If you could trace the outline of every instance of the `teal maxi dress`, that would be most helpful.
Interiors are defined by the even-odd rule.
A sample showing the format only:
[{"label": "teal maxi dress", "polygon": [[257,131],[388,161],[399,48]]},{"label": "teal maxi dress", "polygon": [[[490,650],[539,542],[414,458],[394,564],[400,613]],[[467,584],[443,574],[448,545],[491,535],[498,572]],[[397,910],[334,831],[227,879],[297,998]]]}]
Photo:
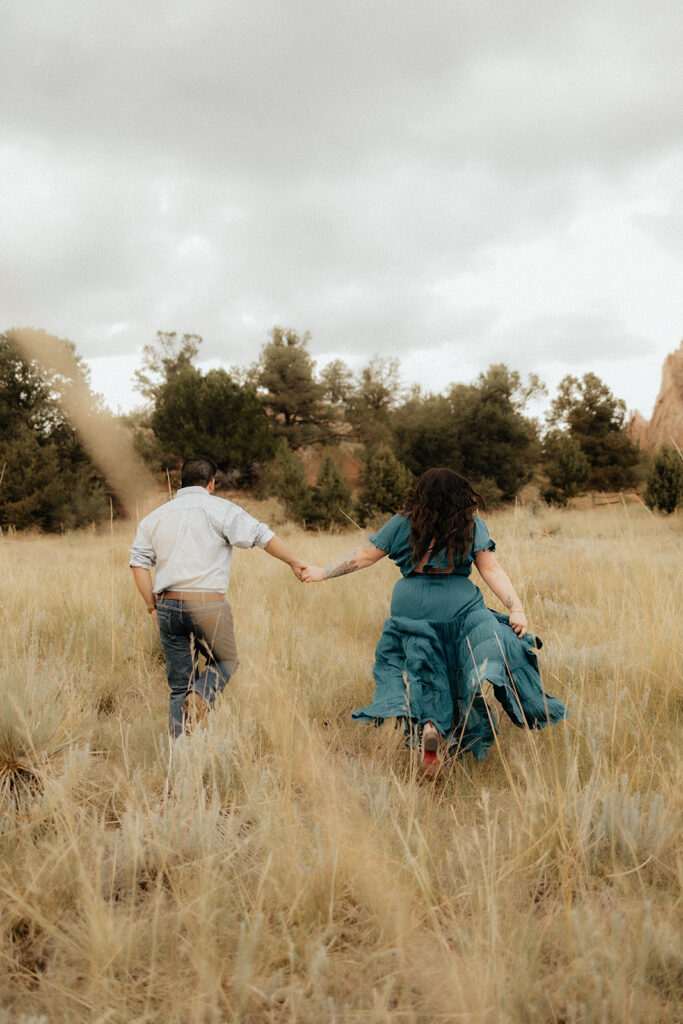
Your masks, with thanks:
[{"label": "teal maxi dress", "polygon": [[402,574],[392,590],[390,617],[385,623],[375,652],[374,677],[376,688],[373,704],[353,712],[353,719],[380,724],[387,718],[403,719],[408,734],[414,737],[419,727],[430,720],[447,739],[449,754],[470,753],[482,760],[495,740],[496,720],[483,695],[485,680],[492,684],[494,694],[513,723],[522,728],[538,729],[568,717],[564,703],[543,691],[537,658],[540,640],[529,633],[520,639],[509,625],[509,618],[486,607],[481,591],[469,580],[476,551],[496,549],[483,520],[475,514],[472,543],[466,556],[447,572],[448,562],[445,552],[432,553],[419,574],[413,570],[409,518],[396,514],[370,540],[396,563]]}]

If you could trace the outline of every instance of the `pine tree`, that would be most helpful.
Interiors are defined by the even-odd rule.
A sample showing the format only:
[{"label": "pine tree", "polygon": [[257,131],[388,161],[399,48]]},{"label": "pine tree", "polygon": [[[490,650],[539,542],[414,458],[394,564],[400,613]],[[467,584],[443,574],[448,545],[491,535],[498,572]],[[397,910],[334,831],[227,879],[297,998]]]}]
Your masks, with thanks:
[{"label": "pine tree", "polygon": [[683,460],[679,452],[669,445],[664,444],[653,460],[648,479],[645,500],[648,507],[660,510],[669,514],[673,513],[683,500]]},{"label": "pine tree", "polygon": [[540,494],[548,504],[566,505],[569,499],[578,493],[579,488],[589,479],[591,467],[578,442],[568,434],[555,431],[548,435],[544,444],[544,469],[549,478],[549,485]]},{"label": "pine tree", "polygon": [[150,424],[167,457],[180,462],[197,452],[208,452],[215,458],[222,472],[240,486],[253,482],[259,474],[262,464],[272,457],[275,450],[275,442],[268,419],[253,388],[239,384],[222,368],[210,370],[205,374],[188,364],[159,387],[154,397],[154,409],[150,418]]},{"label": "pine tree", "polygon": [[346,479],[330,454],[326,453],[322,459],[315,486],[312,491],[308,519],[309,524],[323,528],[327,528],[334,524],[343,524],[349,522],[349,513],[351,509],[351,490]]},{"label": "pine tree", "polygon": [[284,439],[279,439],[275,456],[266,467],[258,492],[259,496],[274,496],[281,501],[286,515],[297,522],[305,523],[308,518],[312,497],[312,490],[306,482],[304,468],[300,459],[288,446]]},{"label": "pine tree", "polygon": [[[34,360],[26,357],[11,331],[0,335],[0,528],[11,526],[17,528],[36,527],[49,532],[75,528],[109,516],[110,505],[103,481],[62,408],[64,396],[75,382],[60,372],[43,370]],[[74,367],[74,372],[87,380],[88,370],[71,342],[59,342]]]},{"label": "pine tree", "polygon": [[271,422],[274,433],[284,437],[292,449],[329,439],[334,433],[332,412],[323,400],[325,387],[314,379],[315,364],[308,350],[309,334],[301,336],[294,330],[275,327],[270,333],[271,341],[263,347],[258,363],[248,372],[247,377],[258,389],[260,399]]},{"label": "pine tree", "polygon": [[134,372],[135,388],[148,400],[154,403],[164,386],[182,371],[194,366],[194,361],[204,340],[201,336],[193,334],[185,334],[179,340],[176,332],[157,331],[157,344],[143,346],[142,367]]},{"label": "pine tree", "polygon": [[379,514],[395,513],[402,507],[412,482],[412,474],[395,456],[388,447],[382,447],[367,457],[363,472],[363,487],[358,497],[356,516],[361,525]]},{"label": "pine tree", "polygon": [[453,384],[447,395],[424,395],[415,390],[405,403],[393,412],[391,419],[397,455],[416,476],[431,467],[444,466],[466,475],[479,489],[485,487],[491,500],[509,500],[530,477],[537,454],[537,426],[522,413],[526,403],[534,394],[543,392],[544,386],[533,374],[525,385],[518,372],[509,370],[504,364],[491,365],[473,385]]},{"label": "pine tree", "polygon": [[400,365],[398,358],[374,356],[370,361],[358,374],[346,397],[346,415],[354,430],[356,437],[372,448],[390,444],[392,439],[391,414],[401,394]]},{"label": "pine tree", "polygon": [[598,489],[613,490],[634,485],[634,468],[638,461],[638,452],[624,431],[625,403],[613,396],[608,386],[593,373],[587,373],[580,380],[570,375],[566,376],[559,384],[557,397],[553,400],[548,420],[550,426],[558,428],[564,427],[581,448],[590,466],[589,486]]}]

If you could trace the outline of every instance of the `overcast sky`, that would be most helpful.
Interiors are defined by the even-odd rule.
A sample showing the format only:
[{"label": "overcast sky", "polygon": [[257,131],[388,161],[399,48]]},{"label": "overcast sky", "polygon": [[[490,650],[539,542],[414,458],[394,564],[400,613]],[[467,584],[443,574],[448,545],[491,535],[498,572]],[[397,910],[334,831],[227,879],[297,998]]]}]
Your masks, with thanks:
[{"label": "overcast sky", "polygon": [[683,11],[680,0],[528,0],[401,0],[201,0],[197,2],[115,0],[0,0],[0,327],[31,326],[71,339],[93,367],[93,381],[114,408],[136,402],[129,381],[143,345],[160,329],[202,334],[205,365],[253,363],[274,324],[312,332],[311,350],[319,365],[340,356],[356,369],[375,353],[400,356],[404,381],[435,390],[473,379],[493,361],[538,374],[553,387],[565,373],[597,372],[627,404],[649,415],[660,384],[661,363],[683,338]]}]

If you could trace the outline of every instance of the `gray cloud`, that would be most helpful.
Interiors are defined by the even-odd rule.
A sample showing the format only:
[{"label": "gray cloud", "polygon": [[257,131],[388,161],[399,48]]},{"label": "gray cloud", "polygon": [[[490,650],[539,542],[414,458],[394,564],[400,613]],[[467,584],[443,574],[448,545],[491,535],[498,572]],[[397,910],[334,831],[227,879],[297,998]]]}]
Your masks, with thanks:
[{"label": "gray cloud", "polygon": [[523,352],[529,365],[560,365],[575,373],[582,373],[585,367],[597,361],[607,363],[638,359],[652,355],[655,347],[648,339],[634,335],[623,323],[597,314],[576,313],[539,316],[519,323],[504,330],[494,330],[488,334],[487,353],[492,360],[508,361],[511,353]]},{"label": "gray cloud", "polygon": [[679,205],[682,11],[674,0],[662,0],[655,11],[641,0],[583,0],[571,5],[545,2],[399,5],[389,0],[309,3],[256,0],[249,4],[209,0],[193,8],[176,2],[45,5],[29,0],[3,11],[3,60],[0,65],[0,229],[11,242],[0,251],[0,310],[5,324],[32,324],[73,339],[85,355],[134,352],[161,328],[204,334],[204,356],[238,364],[252,361],[275,322],[312,330],[315,355],[476,350],[485,364],[517,347],[543,366],[567,358],[572,365],[593,358],[597,338],[605,358],[652,344],[657,334],[628,323],[615,285],[596,316],[593,296],[553,315],[491,295],[473,302],[457,285],[465,275],[485,274],[501,250],[547,238],[557,248],[564,244],[577,217],[609,196],[612,203],[667,160],[671,173],[653,177],[661,210],[634,212],[630,222],[672,260],[677,258],[665,211]]},{"label": "gray cloud", "polygon": [[28,122],[47,136],[112,152],[133,150],[152,159],[175,158],[185,167],[215,166],[229,177],[248,168],[250,176],[281,180],[380,163],[385,154],[403,163],[506,162],[509,170],[589,164],[613,167],[620,159],[667,146],[679,127],[680,6],[668,0],[658,3],[657,18],[643,2],[585,2],[572,5],[483,3],[469,8],[429,0],[417,7],[349,0],[345,3],[205,3],[191,11],[174,4],[93,4],[75,0],[67,6],[14,5],[5,14],[6,60],[3,67],[5,117],[19,132]]}]

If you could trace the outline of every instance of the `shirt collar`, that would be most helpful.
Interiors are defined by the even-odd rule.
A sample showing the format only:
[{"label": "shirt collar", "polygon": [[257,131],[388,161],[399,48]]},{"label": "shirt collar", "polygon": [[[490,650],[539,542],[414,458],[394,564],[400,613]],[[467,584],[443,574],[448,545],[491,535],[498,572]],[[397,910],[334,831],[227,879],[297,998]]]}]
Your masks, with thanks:
[{"label": "shirt collar", "polygon": [[176,494],[176,498],[187,495],[193,494],[202,493],[209,496],[209,493],[206,488],[200,485],[195,485],[191,486],[185,487],[178,489]]}]

